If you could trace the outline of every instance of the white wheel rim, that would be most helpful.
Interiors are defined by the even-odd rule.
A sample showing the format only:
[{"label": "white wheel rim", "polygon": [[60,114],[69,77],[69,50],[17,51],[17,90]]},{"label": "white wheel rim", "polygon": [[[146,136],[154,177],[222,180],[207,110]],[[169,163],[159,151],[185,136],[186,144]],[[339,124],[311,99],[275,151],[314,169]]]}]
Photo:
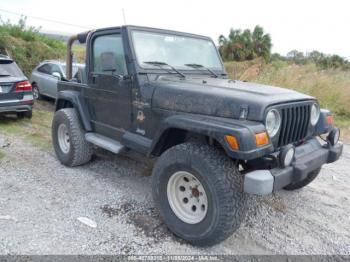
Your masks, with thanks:
[{"label": "white wheel rim", "polygon": [[38,99],[39,95],[39,92],[37,87],[33,87],[33,95],[34,99]]},{"label": "white wheel rim", "polygon": [[58,138],[58,142],[61,150],[62,150],[63,153],[68,153],[70,149],[70,139],[68,130],[65,124],[60,124],[58,128],[57,134]]},{"label": "white wheel rim", "polygon": [[200,182],[195,176],[188,172],[184,171],[180,171],[173,174],[170,178],[167,185],[167,195],[168,201],[172,210],[179,219],[189,224],[196,224],[202,221],[205,217],[207,213],[208,206],[208,202],[206,193],[204,188]]}]

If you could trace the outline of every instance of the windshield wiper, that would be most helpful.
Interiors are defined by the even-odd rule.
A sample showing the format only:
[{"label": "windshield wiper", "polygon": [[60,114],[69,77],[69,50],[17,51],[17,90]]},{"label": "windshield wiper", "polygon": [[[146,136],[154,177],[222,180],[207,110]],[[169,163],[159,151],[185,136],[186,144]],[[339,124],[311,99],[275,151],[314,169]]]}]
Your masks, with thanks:
[{"label": "windshield wiper", "polygon": [[12,75],[4,74],[0,74],[0,77],[5,77],[10,76]]},{"label": "windshield wiper", "polygon": [[202,65],[193,63],[191,64],[185,64],[185,66],[191,67],[195,69],[202,69],[206,70],[212,74],[213,76],[217,78],[218,76],[215,72],[208,68]]},{"label": "windshield wiper", "polygon": [[162,67],[166,66],[168,67],[178,74],[183,78],[186,78],[186,76],[182,73],[172,66],[164,62],[156,61],[144,61],[143,63],[152,65],[157,66],[162,69],[169,71],[170,70],[168,70]]}]

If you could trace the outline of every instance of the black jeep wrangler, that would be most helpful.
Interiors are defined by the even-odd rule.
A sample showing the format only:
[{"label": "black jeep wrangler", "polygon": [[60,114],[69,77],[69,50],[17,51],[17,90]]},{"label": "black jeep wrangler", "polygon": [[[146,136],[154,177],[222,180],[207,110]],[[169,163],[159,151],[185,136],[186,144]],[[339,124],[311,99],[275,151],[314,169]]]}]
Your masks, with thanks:
[{"label": "black jeep wrangler", "polygon": [[220,242],[237,230],[244,217],[246,205],[246,194],[266,195],[281,189],[294,190],[304,187],[317,177],[323,164],[334,162],[341,156],[343,145],[338,143],[340,130],[333,126],[333,115],[327,110],[321,109],[315,98],[290,90],[229,79],[214,43],[207,37],[165,30],[131,26],[124,26],[96,30],[72,36],[68,41],[67,78],[72,79],[72,57],[71,46],[75,40],[86,44],[86,68],[80,72],[80,79],[59,82],[59,89],[52,129],[52,135],[55,151],[60,162],[69,167],[85,164],[91,159],[94,145],[118,154],[132,150],[153,158],[157,158],[153,171],[153,189],[154,199],[167,226],[178,236],[195,245],[210,245]]}]

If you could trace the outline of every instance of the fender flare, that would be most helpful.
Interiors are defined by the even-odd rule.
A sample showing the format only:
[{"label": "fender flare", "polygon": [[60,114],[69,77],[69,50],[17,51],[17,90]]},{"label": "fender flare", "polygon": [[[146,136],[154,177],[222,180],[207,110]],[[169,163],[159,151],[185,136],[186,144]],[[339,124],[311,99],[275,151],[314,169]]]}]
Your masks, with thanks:
[{"label": "fender flare", "polygon": [[62,91],[58,92],[58,94],[55,105],[55,111],[57,111],[61,109],[67,107],[64,105],[66,105],[65,101],[67,101],[72,104],[72,105],[77,111],[83,127],[87,132],[92,131],[92,128],[90,120],[91,120],[90,114],[87,107],[85,102],[82,98],[79,92],[75,91],[71,91],[65,90],[66,91]]},{"label": "fender flare", "polygon": [[[271,142],[265,146],[257,147],[255,140],[255,134],[265,131],[265,128],[263,124],[258,122],[246,121],[217,117],[198,115],[191,115],[183,114],[181,115],[174,115],[166,118],[163,122],[162,127],[157,133],[151,144],[150,151],[151,156],[163,142],[162,137],[169,129],[178,129],[203,135],[213,138],[218,142],[219,142],[227,154],[231,157],[235,159],[249,160],[263,156],[274,151]],[[231,135],[235,136],[239,144],[239,150],[235,151],[230,148],[224,137],[226,135]]]}]

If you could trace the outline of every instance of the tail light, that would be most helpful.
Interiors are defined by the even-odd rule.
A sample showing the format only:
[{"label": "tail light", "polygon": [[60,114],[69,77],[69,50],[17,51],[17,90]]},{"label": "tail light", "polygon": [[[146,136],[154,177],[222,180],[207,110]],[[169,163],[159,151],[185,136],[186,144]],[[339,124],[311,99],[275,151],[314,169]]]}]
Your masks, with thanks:
[{"label": "tail light", "polygon": [[18,82],[16,85],[16,92],[27,91],[31,91],[32,89],[32,87],[29,81],[21,81],[23,82]]}]

